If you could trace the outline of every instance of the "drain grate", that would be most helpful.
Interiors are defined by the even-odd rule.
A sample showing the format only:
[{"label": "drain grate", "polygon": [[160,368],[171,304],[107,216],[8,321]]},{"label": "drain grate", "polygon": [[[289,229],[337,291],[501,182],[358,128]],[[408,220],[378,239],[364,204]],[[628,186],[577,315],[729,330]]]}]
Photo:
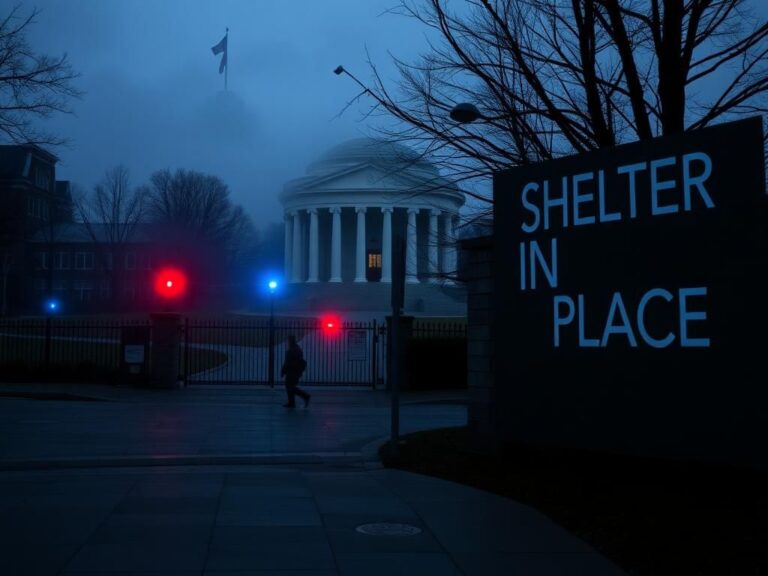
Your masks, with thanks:
[{"label": "drain grate", "polygon": [[357,526],[356,531],[363,534],[378,536],[415,536],[423,531],[419,528],[412,525],[400,523],[380,522],[382,523],[370,523]]}]

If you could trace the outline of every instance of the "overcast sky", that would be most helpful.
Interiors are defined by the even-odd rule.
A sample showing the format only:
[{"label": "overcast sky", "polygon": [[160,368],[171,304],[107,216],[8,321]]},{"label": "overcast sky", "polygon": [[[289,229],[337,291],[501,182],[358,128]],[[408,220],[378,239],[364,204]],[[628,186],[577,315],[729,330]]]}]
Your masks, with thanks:
[{"label": "overcast sky", "polygon": [[[67,53],[74,69],[82,75],[76,83],[86,94],[72,105],[76,115],[56,118],[48,123],[50,129],[72,140],[72,147],[59,149],[58,179],[68,179],[90,190],[106,169],[121,163],[129,167],[134,184],[144,183],[153,171],[163,168],[189,168],[219,175],[230,187],[235,200],[244,205],[259,226],[282,218],[277,196],[287,178],[302,176],[306,164],[329,147],[348,138],[370,134],[370,125],[361,118],[367,105],[352,106],[341,118],[334,118],[360,90],[349,78],[331,73],[340,63],[361,78],[367,79],[366,48],[385,77],[396,78],[389,53],[411,60],[426,48],[424,29],[409,19],[385,13],[397,0],[88,0],[39,0],[21,5],[25,14],[35,6],[41,11],[28,37],[35,51],[51,55]],[[219,58],[210,50],[222,37],[229,26],[229,95],[223,95],[223,76],[218,74]]]}]

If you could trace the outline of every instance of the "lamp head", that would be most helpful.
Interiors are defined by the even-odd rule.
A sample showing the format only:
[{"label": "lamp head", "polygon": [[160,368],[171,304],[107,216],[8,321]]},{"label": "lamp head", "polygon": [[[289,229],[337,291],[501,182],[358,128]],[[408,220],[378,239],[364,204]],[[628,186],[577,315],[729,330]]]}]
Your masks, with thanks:
[{"label": "lamp head", "polygon": [[338,75],[342,74],[345,70],[344,70],[343,66],[339,65],[334,71],[334,74]]},{"label": "lamp head", "polygon": [[455,121],[461,123],[470,123],[482,118],[482,115],[475,105],[468,103],[458,103],[450,112],[450,117]]}]

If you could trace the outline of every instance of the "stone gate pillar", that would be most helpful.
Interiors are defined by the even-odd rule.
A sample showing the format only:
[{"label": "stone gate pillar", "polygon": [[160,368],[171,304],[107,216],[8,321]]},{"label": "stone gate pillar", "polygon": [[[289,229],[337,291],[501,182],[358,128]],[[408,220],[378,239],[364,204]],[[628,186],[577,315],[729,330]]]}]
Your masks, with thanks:
[{"label": "stone gate pillar", "polygon": [[179,372],[181,324],[181,315],[177,313],[155,313],[150,315],[152,324],[151,333],[152,337],[151,356],[151,368],[150,381],[153,387],[170,389],[180,387]]}]

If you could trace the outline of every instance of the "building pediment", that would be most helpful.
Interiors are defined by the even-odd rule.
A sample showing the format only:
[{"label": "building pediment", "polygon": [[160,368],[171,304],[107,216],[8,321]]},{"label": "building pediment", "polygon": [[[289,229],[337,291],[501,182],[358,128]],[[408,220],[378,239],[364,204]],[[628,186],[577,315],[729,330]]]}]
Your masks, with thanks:
[{"label": "building pediment", "polygon": [[373,193],[389,193],[436,192],[461,194],[457,188],[444,178],[416,169],[410,170],[406,167],[383,166],[375,163],[365,163],[319,175],[314,175],[289,182],[283,194],[283,198],[299,194],[337,192],[345,191],[358,193],[369,190]]}]

